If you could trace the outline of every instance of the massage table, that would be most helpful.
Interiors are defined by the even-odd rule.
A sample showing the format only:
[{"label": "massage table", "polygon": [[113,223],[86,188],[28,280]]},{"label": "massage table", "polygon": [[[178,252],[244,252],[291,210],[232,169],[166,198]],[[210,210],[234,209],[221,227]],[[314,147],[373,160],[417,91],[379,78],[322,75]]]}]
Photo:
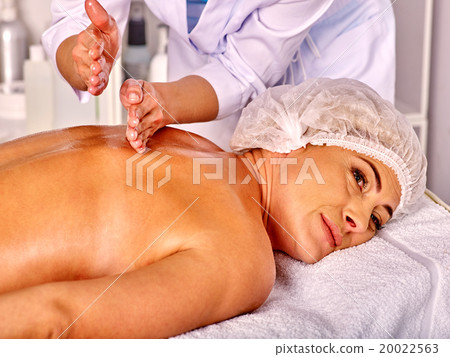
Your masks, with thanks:
[{"label": "massage table", "polygon": [[176,337],[183,338],[360,338],[450,338],[450,211],[448,206],[428,190],[415,207],[414,213],[390,223],[365,244],[332,253],[317,263],[312,265],[297,261],[282,253],[275,251],[276,269],[276,280],[272,291],[266,302],[255,311],[221,322],[191,331]]}]

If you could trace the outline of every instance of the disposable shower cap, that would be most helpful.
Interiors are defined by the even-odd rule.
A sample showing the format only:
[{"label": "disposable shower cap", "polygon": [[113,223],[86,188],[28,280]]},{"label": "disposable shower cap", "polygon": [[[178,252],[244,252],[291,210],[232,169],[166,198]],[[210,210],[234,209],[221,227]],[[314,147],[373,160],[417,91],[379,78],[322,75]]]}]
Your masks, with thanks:
[{"label": "disposable shower cap", "polygon": [[392,217],[398,217],[409,212],[412,206],[425,191],[427,162],[411,124],[391,103],[383,99],[372,89],[359,81],[350,79],[331,79],[324,78],[308,80],[297,86],[288,85],[271,88],[256,98],[244,109],[229,145],[234,151],[243,152],[255,148],[262,148],[273,152],[286,153],[304,147],[308,144],[317,145],[339,146],[377,159],[392,169],[395,173],[401,187],[401,195],[400,202]]}]

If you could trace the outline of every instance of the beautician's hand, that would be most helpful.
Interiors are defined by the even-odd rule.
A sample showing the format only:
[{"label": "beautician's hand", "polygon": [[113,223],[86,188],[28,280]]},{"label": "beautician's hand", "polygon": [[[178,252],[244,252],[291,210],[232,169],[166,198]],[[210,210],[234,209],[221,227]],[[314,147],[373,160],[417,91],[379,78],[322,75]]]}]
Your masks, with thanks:
[{"label": "beautician's hand", "polygon": [[73,87],[82,90],[87,90],[94,95],[100,95],[104,90],[108,83],[110,73],[121,42],[119,30],[114,18],[107,13],[97,0],[85,0],[85,9],[88,16],[92,23],[82,32],[65,40],[58,49],[57,56],[57,63],[61,73]]},{"label": "beautician's hand", "polygon": [[170,124],[182,124],[196,122],[204,122],[212,120],[217,117],[219,105],[215,91],[207,80],[199,76],[191,75],[172,82],[158,83],[151,83],[140,80],[129,79],[123,83],[120,92],[121,101],[128,113],[127,121],[128,125],[126,134],[131,146],[138,152],[143,152],[150,137],[159,129]]},{"label": "beautician's hand", "polygon": [[167,120],[163,106],[162,98],[155,86],[148,82],[140,80],[129,79],[123,83],[120,92],[120,96],[122,104],[128,112],[127,121],[127,131],[126,136],[132,147],[138,152],[144,152],[148,139],[159,129],[172,122],[171,120]]}]

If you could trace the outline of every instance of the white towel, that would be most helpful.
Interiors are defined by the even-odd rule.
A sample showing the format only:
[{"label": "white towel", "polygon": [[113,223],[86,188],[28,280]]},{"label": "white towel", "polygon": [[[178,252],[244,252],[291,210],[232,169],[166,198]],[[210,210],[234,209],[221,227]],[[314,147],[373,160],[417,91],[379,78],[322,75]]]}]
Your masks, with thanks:
[{"label": "white towel", "polygon": [[450,214],[425,196],[418,203],[418,211],[399,221],[391,223],[370,241],[360,246],[336,252],[311,266],[294,260],[282,253],[275,253],[277,268],[277,277],[274,288],[265,304],[254,312],[189,332],[177,337],[186,338],[418,338],[450,338]]},{"label": "white towel", "polygon": [[398,235],[391,231],[381,232],[380,236],[406,253],[414,260],[426,267],[430,275],[431,285],[430,296],[426,303],[427,312],[426,317],[422,322],[420,337],[427,338],[450,338],[450,223],[449,214],[446,210],[424,197],[421,202],[423,206],[416,214],[406,217],[402,220],[401,224],[396,222],[395,228],[398,230],[402,229],[402,233]]}]

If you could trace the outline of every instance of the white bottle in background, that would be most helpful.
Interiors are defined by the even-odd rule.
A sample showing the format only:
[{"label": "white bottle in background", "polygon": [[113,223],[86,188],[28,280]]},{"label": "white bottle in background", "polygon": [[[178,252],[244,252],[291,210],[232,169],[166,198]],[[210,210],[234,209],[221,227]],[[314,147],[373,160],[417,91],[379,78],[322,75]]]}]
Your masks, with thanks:
[{"label": "white bottle in background", "polygon": [[23,68],[24,62],[27,57],[27,36],[26,29],[23,23],[18,17],[18,13],[16,0],[3,0],[0,5],[4,5],[0,9],[1,20],[0,23],[0,82],[4,82],[3,91],[7,94],[14,93],[14,82],[23,80]]},{"label": "white bottle in background", "polygon": [[150,54],[146,44],[146,25],[144,13],[145,11],[145,5],[143,2],[131,1],[130,14],[128,25],[128,42],[126,47],[124,48],[123,61],[125,72],[125,79],[132,78],[139,80],[143,80],[147,79],[150,60]]},{"label": "white bottle in background", "polygon": [[168,26],[164,24],[160,24],[158,27],[158,45],[156,54],[152,57],[150,64],[149,75],[148,82],[167,82],[168,72],[167,41],[168,43]]},{"label": "white bottle in background", "polygon": [[54,115],[54,90],[53,69],[51,64],[45,57],[44,48],[40,45],[32,45],[30,48],[30,59],[25,61],[24,70],[26,105],[27,135],[39,132],[53,129],[55,120]]}]

